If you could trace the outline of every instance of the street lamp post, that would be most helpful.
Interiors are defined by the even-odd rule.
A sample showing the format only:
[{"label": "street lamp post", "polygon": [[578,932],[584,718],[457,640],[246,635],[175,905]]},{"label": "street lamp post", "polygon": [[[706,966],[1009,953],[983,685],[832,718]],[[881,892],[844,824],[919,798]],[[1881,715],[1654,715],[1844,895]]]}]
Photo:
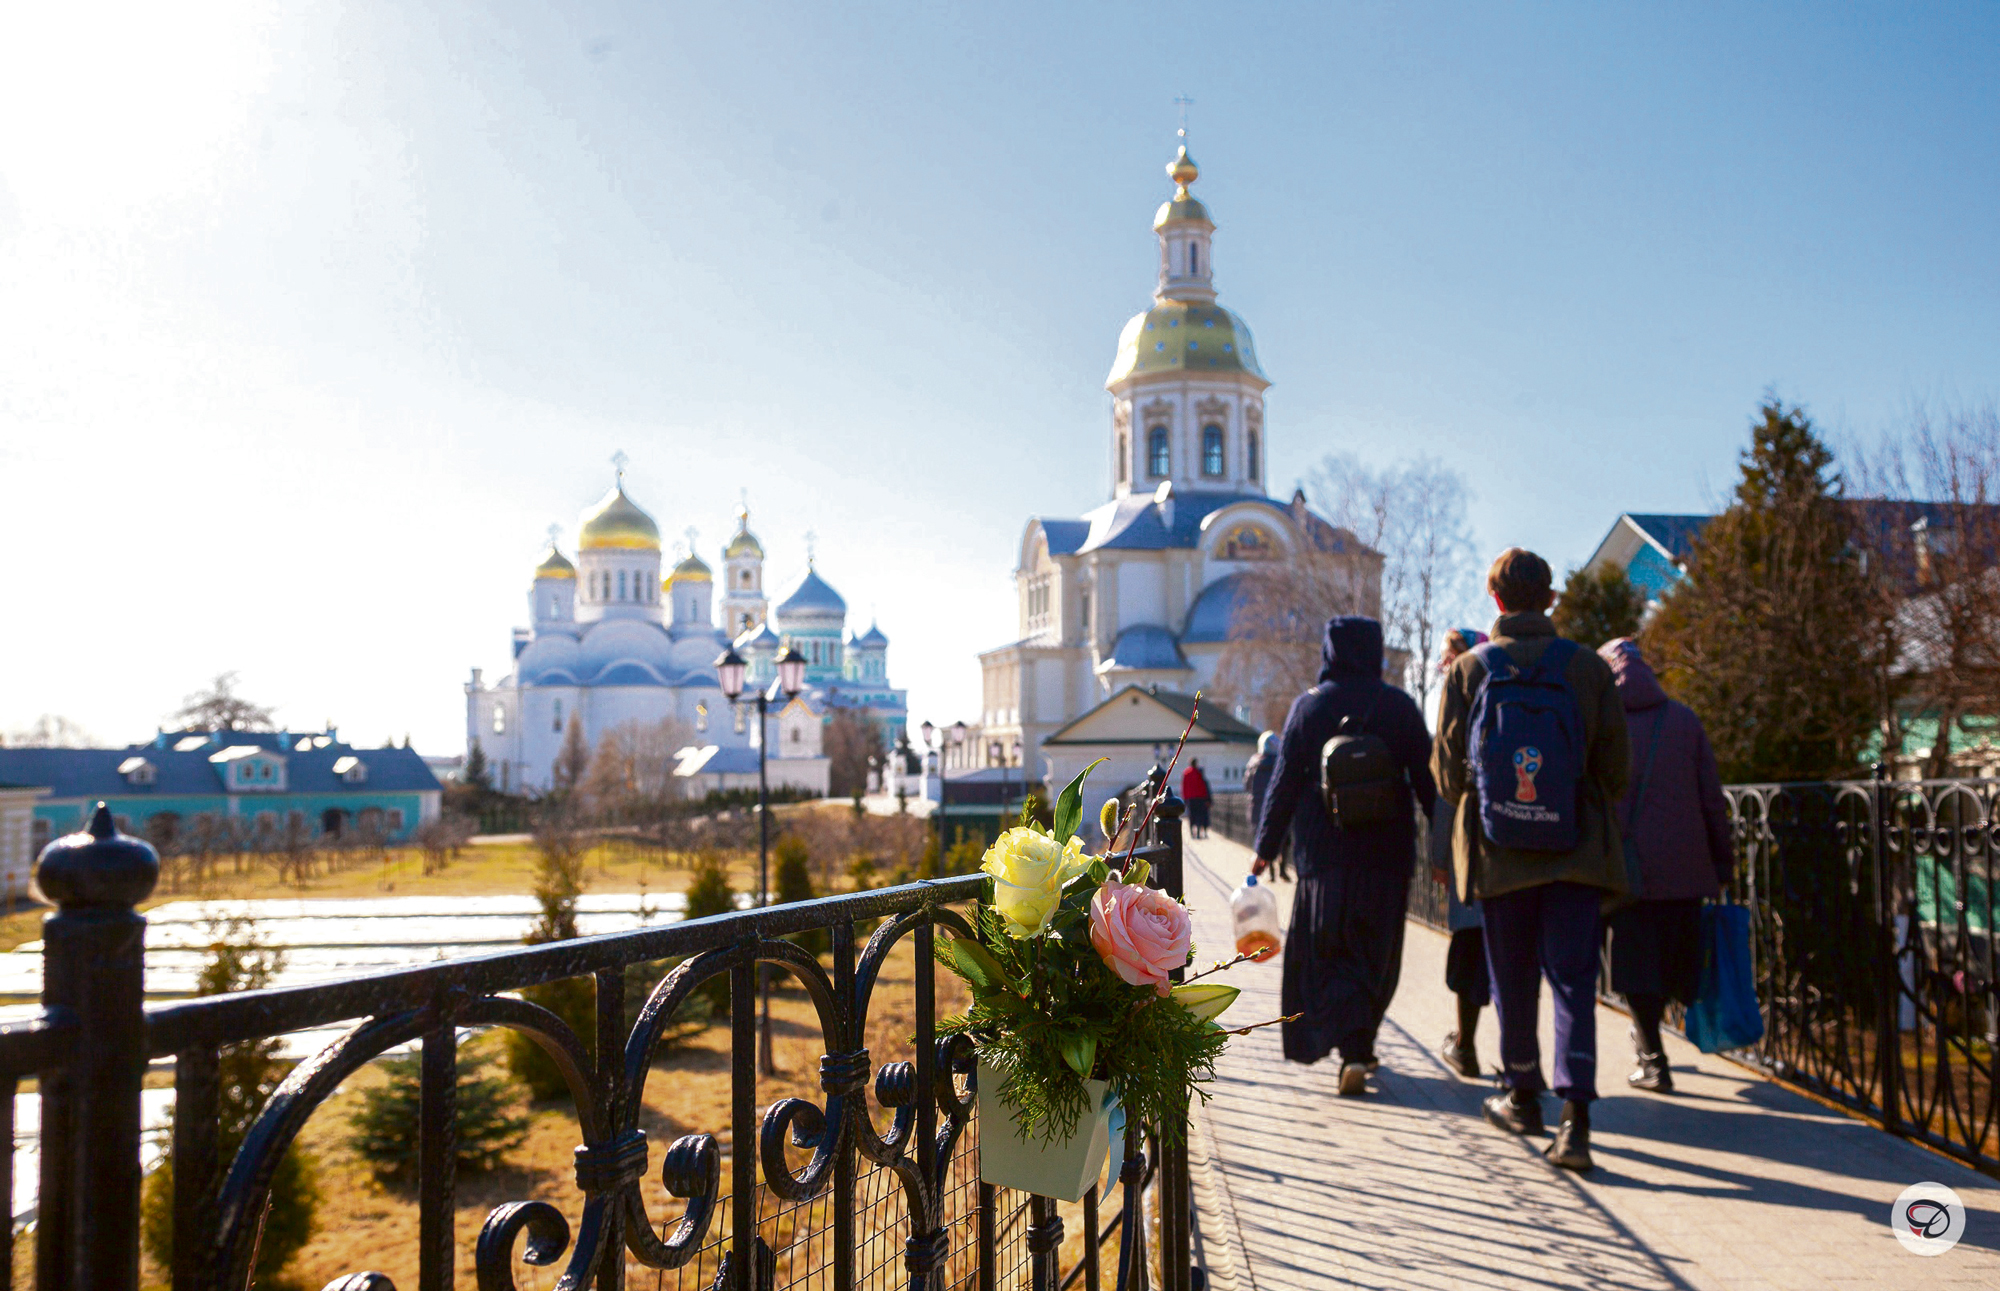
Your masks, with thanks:
[{"label": "street lamp post", "polygon": [[[767,764],[768,733],[767,718],[771,687],[763,687],[756,692],[758,765],[759,769],[758,804],[759,830],[758,909],[769,905],[768,861],[769,831]],[[768,978],[761,964],[758,973],[760,1018],[758,1063],[762,1074],[775,1074],[771,1037]],[[803,687],[806,658],[789,645],[776,657],[777,685],[787,700],[797,695]],[[715,661],[720,686],[726,698],[734,705],[745,690],[746,663],[731,647]]]},{"label": "street lamp post", "polygon": [[939,797],[937,810],[938,834],[937,873],[943,874],[946,864],[946,844],[945,821],[946,789],[945,766],[947,748],[961,746],[965,738],[967,727],[963,721],[955,722],[951,728],[939,729],[927,720],[920,727],[926,748],[934,751],[938,764]]}]

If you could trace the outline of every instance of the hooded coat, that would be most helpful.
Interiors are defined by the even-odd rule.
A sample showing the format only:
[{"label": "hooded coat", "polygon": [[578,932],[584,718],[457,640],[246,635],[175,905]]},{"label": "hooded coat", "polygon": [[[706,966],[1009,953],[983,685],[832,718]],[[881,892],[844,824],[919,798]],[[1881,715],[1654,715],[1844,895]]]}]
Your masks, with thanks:
[{"label": "hooded coat", "polygon": [[[1416,838],[1414,810],[1431,811],[1437,793],[1429,766],[1431,740],[1416,702],[1405,692],[1382,681],[1384,650],[1381,624],[1365,617],[1336,617],[1326,624],[1319,683],[1293,702],[1280,737],[1256,837],[1256,855],[1275,859],[1290,829],[1293,841],[1292,858],[1302,878],[1333,870],[1363,868],[1407,876],[1413,864]],[[1381,738],[1406,773],[1407,809],[1386,823],[1357,829],[1336,828],[1325,807],[1320,788],[1322,749],[1345,717],[1365,715],[1365,729]]]},{"label": "hooded coat", "polygon": [[1631,752],[1631,783],[1616,809],[1622,835],[1639,851],[1642,889],[1635,895],[1644,900],[1683,900],[1714,897],[1729,881],[1734,865],[1731,826],[1715,757],[1699,718],[1687,706],[1669,698],[1635,644],[1624,637],[1602,646],[1598,653],[1610,665],[1626,715]]}]

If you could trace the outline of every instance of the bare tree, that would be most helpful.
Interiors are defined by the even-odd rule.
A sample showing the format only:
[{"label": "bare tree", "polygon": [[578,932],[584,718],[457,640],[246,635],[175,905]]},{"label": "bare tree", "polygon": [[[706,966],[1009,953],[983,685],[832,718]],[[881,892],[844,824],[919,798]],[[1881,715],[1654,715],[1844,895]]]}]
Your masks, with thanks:
[{"label": "bare tree", "polygon": [[1877,658],[1877,691],[1884,745],[1892,754],[1902,746],[1910,718],[1936,724],[1936,735],[1922,768],[1925,775],[1938,778],[1952,773],[1952,734],[1964,716],[2000,712],[2000,506],[2000,411],[1991,404],[1936,413],[1919,404],[1904,435],[1885,438],[1877,452],[1860,454],[1854,472],[1859,491],[1874,495],[1875,506],[1864,500],[1853,512],[1854,544],[1866,552],[1870,580],[1878,592],[1882,649]]},{"label": "bare tree", "polygon": [[591,748],[585,736],[579,714],[572,711],[565,732],[564,739],[552,766],[552,788],[559,793],[567,793],[578,786],[587,772],[591,757]]},{"label": "bare tree", "polygon": [[632,721],[606,731],[599,740],[579,791],[592,811],[650,818],[660,816],[680,795],[684,782],[674,776],[675,754],[687,745],[691,736],[686,724],[671,716],[655,722]]},{"label": "bare tree", "polygon": [[1382,557],[1379,617],[1389,651],[1401,656],[1403,678],[1423,709],[1434,682],[1431,661],[1466,603],[1475,563],[1466,514],[1468,494],[1462,475],[1435,458],[1422,456],[1384,468],[1370,467],[1351,454],[1333,454],[1324,458],[1307,482],[1312,498],[1337,527],[1350,531]]},{"label": "bare tree", "polygon": [[851,710],[840,709],[834,712],[825,731],[825,748],[829,763],[829,796],[837,798],[859,798],[867,791],[871,771],[881,752],[882,742],[879,728],[864,715]]},{"label": "bare tree", "polygon": [[231,731],[266,731],[274,729],[273,709],[255,703],[235,693],[239,674],[233,670],[217,674],[207,688],[193,692],[185,697],[180,708],[168,719],[184,729]]},{"label": "bare tree", "polygon": [[79,724],[61,715],[44,713],[28,726],[10,733],[0,740],[0,745],[16,747],[54,748],[75,749],[97,747],[99,742]]}]

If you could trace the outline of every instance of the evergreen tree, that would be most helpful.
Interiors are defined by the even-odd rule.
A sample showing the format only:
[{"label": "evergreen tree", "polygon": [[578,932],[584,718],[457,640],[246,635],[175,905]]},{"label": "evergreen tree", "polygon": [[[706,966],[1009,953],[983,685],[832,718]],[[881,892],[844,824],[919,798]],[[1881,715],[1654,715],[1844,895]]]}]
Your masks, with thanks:
[{"label": "evergreen tree", "polygon": [[1631,582],[1623,570],[1615,565],[1608,565],[1596,575],[1580,567],[1569,572],[1551,616],[1559,635],[1594,649],[1611,640],[1638,635],[1645,608],[1645,595]]},{"label": "evergreen tree", "polygon": [[566,726],[564,737],[552,767],[552,781],[554,790],[559,794],[566,795],[577,787],[587,772],[591,759],[591,748],[584,734],[579,715],[573,711]]},{"label": "evergreen tree", "polygon": [[1692,707],[1706,725],[1724,780],[1737,782],[1819,778],[1852,774],[1874,719],[1873,658],[1878,608],[1869,580],[1854,555],[1835,460],[1802,410],[1771,398],[1761,406],[1732,503],[1704,529],[1691,554],[1686,575],[1667,595],[1644,635],[1645,647],[1669,690]]},{"label": "evergreen tree", "polygon": [[482,796],[492,791],[491,771],[480,741],[475,737],[470,744],[461,775],[461,782]]},{"label": "evergreen tree", "polygon": [[[779,841],[774,851],[775,871],[775,902],[781,904],[812,900],[816,895],[810,872],[811,854],[808,844],[796,834],[787,833]],[[824,930],[816,929],[792,935],[790,939],[811,954],[817,955],[826,948],[827,940]]]},{"label": "evergreen tree", "polygon": [[[415,1179],[418,1167],[421,1090],[421,1057],[415,1055],[380,1059],[386,1083],[362,1091],[361,1104],[349,1117],[348,1147],[366,1162],[379,1181],[405,1183]],[[460,1171],[483,1171],[498,1168],[527,1135],[529,1119],[515,1110],[515,1093],[503,1079],[490,1073],[491,1056],[477,1049],[461,1048],[458,1055],[456,1159]]]},{"label": "evergreen tree", "polygon": [[[735,911],[735,896],[720,857],[705,851],[698,858],[686,896],[685,918],[692,920]],[[730,995],[728,974],[721,974],[708,980],[701,988],[712,1017],[723,1017],[728,1015]]]},{"label": "evergreen tree", "polygon": [[[523,941],[534,946],[577,937],[577,902],[584,888],[585,835],[574,827],[565,811],[558,807],[546,815],[534,834],[538,854],[531,892],[540,910],[536,921]],[[591,977],[566,978],[521,989],[522,999],[552,1011],[572,1028],[588,1053],[594,1051],[595,1023],[595,982]],[[568,1097],[570,1090],[559,1069],[536,1042],[510,1029],[503,1040],[508,1067],[538,1101]]]},{"label": "evergreen tree", "polygon": [[[271,1282],[314,1234],[318,1193],[316,1161],[296,1143],[281,1157],[273,1179],[255,1267],[259,1284]],[[232,1159],[266,1101],[282,1081],[287,1065],[278,1057],[279,1039],[275,1037],[223,1046],[219,1056],[217,1159],[226,1165]],[[239,917],[213,921],[207,926],[213,938],[194,990],[198,997],[270,987],[283,964],[282,953],[265,945],[247,918]],[[171,1114],[162,1134],[167,1153],[144,1183],[142,1195],[142,1238],[149,1254],[162,1269],[172,1268],[174,1189]]]}]

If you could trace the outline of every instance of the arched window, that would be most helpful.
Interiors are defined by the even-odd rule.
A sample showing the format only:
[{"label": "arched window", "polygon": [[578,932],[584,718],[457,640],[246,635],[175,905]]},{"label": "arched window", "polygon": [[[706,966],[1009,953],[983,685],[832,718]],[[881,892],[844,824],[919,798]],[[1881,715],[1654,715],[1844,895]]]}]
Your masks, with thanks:
[{"label": "arched window", "polygon": [[1203,475],[1214,477],[1222,476],[1225,472],[1224,433],[1220,425],[1210,424],[1204,426],[1202,433],[1203,455]]},{"label": "arched window", "polygon": [[1198,245],[1191,242],[1188,247],[1188,271],[1191,276],[1199,273],[1198,258]]},{"label": "arched window", "polygon": [[1254,483],[1260,476],[1259,447],[1259,432],[1252,430],[1247,433],[1247,476]]},{"label": "arched window", "polygon": [[1156,478],[1163,478],[1171,474],[1171,462],[1169,442],[1167,429],[1163,426],[1154,426],[1148,432],[1149,473]]},{"label": "arched window", "polygon": [[495,734],[504,734],[506,727],[505,709],[503,705],[495,705],[493,712],[493,730]]},{"label": "arched window", "polygon": [[1128,436],[1121,431],[1117,440],[1117,454],[1116,479],[1119,484],[1124,484],[1128,481],[1129,463],[1129,445]]},{"label": "arched window", "polygon": [[620,570],[617,576],[618,584],[617,599],[623,602],[626,598],[627,590],[627,576],[626,571]]},{"label": "arched window", "polygon": [[553,710],[552,729],[557,732],[561,732],[563,728],[562,701],[557,698],[553,704]]}]

